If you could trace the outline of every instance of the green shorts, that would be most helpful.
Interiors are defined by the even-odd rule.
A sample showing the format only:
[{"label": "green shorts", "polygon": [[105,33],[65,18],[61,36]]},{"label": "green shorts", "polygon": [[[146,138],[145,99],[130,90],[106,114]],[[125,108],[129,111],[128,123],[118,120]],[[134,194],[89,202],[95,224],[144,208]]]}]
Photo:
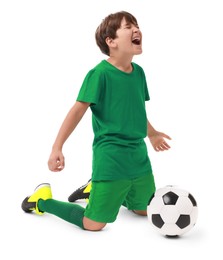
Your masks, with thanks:
[{"label": "green shorts", "polygon": [[89,202],[86,207],[85,216],[90,219],[98,222],[111,223],[115,221],[118,214],[119,210],[122,205],[126,206],[130,210],[146,210],[149,201],[151,197],[155,191],[155,184],[153,174],[150,174],[130,180],[101,181],[93,181],[92,184],[90,193]]}]

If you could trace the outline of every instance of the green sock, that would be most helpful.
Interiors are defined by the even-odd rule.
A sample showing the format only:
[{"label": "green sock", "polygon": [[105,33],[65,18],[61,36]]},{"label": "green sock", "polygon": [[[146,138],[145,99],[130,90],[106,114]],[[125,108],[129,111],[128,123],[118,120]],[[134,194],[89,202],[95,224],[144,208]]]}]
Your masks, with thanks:
[{"label": "green sock", "polygon": [[84,229],[83,225],[83,221],[84,213],[85,209],[82,207],[76,204],[74,204],[67,202],[58,201],[53,199],[49,199],[45,200],[40,199],[38,202],[38,205],[37,205],[39,209],[40,210],[44,212],[50,213],[66,221],[76,225],[83,229]]}]

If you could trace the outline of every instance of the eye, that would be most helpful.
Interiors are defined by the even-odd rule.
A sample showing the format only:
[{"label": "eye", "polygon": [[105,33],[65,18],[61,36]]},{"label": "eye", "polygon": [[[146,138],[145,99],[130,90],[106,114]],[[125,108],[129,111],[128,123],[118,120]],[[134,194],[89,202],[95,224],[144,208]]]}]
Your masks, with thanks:
[{"label": "eye", "polygon": [[125,29],[131,29],[131,25],[127,25],[126,27],[125,25]]}]

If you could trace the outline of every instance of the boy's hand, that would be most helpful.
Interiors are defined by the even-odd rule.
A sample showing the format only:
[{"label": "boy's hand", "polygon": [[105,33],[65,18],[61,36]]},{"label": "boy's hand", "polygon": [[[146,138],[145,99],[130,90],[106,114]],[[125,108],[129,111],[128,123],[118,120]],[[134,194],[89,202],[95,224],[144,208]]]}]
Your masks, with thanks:
[{"label": "boy's hand", "polygon": [[153,147],[155,151],[159,152],[160,151],[164,151],[169,149],[170,148],[169,144],[165,141],[165,138],[171,140],[171,138],[167,135],[161,132],[155,131],[150,135],[148,135],[148,136]]},{"label": "boy's hand", "polygon": [[62,152],[58,150],[59,151],[52,151],[52,152],[49,158],[48,162],[48,166],[49,170],[56,172],[63,170],[63,169],[65,166],[65,162],[64,157]]}]

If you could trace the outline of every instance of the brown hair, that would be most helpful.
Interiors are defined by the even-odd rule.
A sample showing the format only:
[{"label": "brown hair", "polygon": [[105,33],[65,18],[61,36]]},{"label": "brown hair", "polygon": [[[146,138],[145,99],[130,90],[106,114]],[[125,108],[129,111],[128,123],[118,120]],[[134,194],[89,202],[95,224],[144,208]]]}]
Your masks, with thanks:
[{"label": "brown hair", "polygon": [[109,56],[110,53],[109,48],[105,41],[107,37],[114,39],[116,38],[116,31],[120,28],[123,18],[125,18],[127,23],[138,25],[137,22],[136,18],[131,14],[125,11],[120,11],[122,12],[113,13],[104,18],[101,23],[98,27],[95,33],[95,36],[96,42],[102,53],[103,53]]}]

